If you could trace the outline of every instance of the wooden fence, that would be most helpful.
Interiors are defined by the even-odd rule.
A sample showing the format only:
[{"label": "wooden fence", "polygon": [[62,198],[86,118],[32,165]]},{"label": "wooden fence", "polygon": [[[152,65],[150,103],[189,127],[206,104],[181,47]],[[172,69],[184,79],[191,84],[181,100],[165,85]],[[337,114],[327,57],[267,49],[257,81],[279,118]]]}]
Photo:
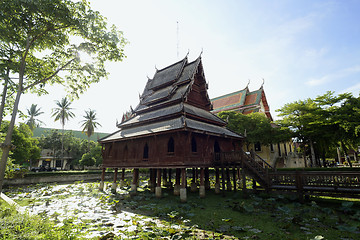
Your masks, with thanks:
[{"label": "wooden fence", "polygon": [[300,195],[298,196],[311,195],[339,196],[360,198],[360,171],[277,171],[273,168],[257,155],[254,153],[246,153],[242,151],[237,152],[223,152],[216,155],[215,161],[216,165],[221,167],[228,166],[239,166],[258,181],[267,191],[286,191],[295,192]]}]

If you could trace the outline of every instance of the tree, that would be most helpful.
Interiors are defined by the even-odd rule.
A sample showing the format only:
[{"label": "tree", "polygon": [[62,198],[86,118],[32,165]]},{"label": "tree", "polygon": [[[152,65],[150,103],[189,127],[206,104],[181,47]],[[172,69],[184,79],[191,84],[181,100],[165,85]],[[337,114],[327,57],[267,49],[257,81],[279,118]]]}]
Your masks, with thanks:
[{"label": "tree", "polygon": [[298,138],[303,145],[308,144],[310,145],[312,165],[320,165],[319,157],[316,155],[321,155],[323,160],[325,166],[325,156],[329,155],[329,151],[334,151],[337,146],[341,145],[346,155],[349,147],[354,148],[355,144],[359,142],[359,133],[357,129],[360,129],[358,120],[360,116],[360,98],[354,98],[350,93],[344,93],[334,97],[334,92],[330,91],[313,99],[302,100],[287,104],[277,111],[280,112],[279,116],[284,117],[277,123],[284,127],[288,127],[293,132],[293,136]]},{"label": "tree", "polygon": [[272,126],[270,121],[264,114],[258,113],[253,113],[246,115],[232,111],[227,111],[223,112],[220,112],[218,116],[227,121],[228,123],[227,127],[232,130],[245,136],[246,136],[246,145],[248,152],[250,144],[254,144],[259,143],[263,145],[268,145],[274,143],[276,143],[290,139],[289,135],[286,129],[285,130],[278,127]]},{"label": "tree", "polygon": [[[40,158],[40,154],[41,150],[38,146],[38,141],[32,137],[33,134],[28,125],[22,123],[18,124],[20,125],[14,127],[12,142],[13,148],[9,156],[13,159],[15,164],[24,165],[31,165],[31,162]],[[1,128],[1,132],[3,133],[7,132],[9,125],[9,121],[4,121]]]},{"label": "tree", "polygon": [[58,107],[53,109],[52,111],[53,111],[52,117],[54,117],[56,122],[57,121],[59,120],[62,126],[62,159],[64,156],[64,127],[67,120],[68,122],[69,118],[72,118],[76,115],[70,110],[73,108],[70,108],[71,103],[66,97],[59,101],[57,99],[56,104]]},{"label": "tree", "polygon": [[35,127],[39,127],[39,126],[44,123],[40,120],[39,120],[35,118],[42,114],[45,112],[40,112],[41,110],[41,108],[37,108],[37,104],[32,104],[30,108],[31,109],[27,109],[27,114],[28,112],[29,117],[28,121],[26,123],[30,128],[32,131]]},{"label": "tree", "polygon": [[[1,70],[9,68],[14,73],[18,74],[15,92],[15,98],[9,127],[4,142],[1,146],[3,151],[0,163],[0,193],[2,190],[5,168],[11,147],[11,140],[21,95],[29,91],[36,92],[40,95],[46,93],[45,86],[52,84],[62,84],[73,97],[77,97],[87,89],[91,83],[97,82],[103,77],[107,76],[104,63],[108,60],[113,61],[121,61],[124,57],[123,49],[126,43],[121,33],[113,26],[109,29],[106,23],[106,19],[97,12],[92,10],[87,1],[74,2],[67,0],[34,0],[30,1],[16,0],[1,0],[0,21],[0,45],[12,46],[9,52],[1,51]],[[79,57],[82,51],[92,55],[93,63],[82,63]],[[60,71],[65,72],[59,76]]]},{"label": "tree", "polygon": [[82,117],[86,118],[80,122],[82,122],[82,123],[81,127],[83,128],[82,131],[83,132],[88,136],[88,151],[90,151],[90,138],[93,134],[96,127],[101,126],[98,122],[95,121],[97,120],[95,111],[90,109],[88,110],[90,111],[85,111],[86,115]]}]

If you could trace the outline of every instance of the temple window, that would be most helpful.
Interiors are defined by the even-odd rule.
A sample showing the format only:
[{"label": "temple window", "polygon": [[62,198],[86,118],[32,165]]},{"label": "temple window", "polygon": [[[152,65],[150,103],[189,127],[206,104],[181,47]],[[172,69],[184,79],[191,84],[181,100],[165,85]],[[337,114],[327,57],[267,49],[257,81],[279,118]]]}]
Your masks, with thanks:
[{"label": "temple window", "polygon": [[168,153],[174,153],[174,141],[173,137],[170,137],[169,141],[168,142]]},{"label": "temple window", "polygon": [[196,153],[197,151],[197,145],[195,137],[192,137],[191,142],[191,149],[193,153]]}]

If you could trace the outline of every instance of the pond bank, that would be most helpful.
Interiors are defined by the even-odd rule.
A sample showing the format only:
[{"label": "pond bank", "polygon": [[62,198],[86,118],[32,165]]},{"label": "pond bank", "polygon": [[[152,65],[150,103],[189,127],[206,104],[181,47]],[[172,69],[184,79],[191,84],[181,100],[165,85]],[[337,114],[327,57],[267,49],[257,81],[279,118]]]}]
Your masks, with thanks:
[{"label": "pond bank", "polygon": [[[4,180],[4,187],[10,186],[27,185],[43,183],[72,183],[78,181],[91,182],[95,181],[99,181],[100,183],[101,177],[101,173],[95,172],[88,172],[90,173],[68,174],[42,174],[44,173],[36,174],[31,174],[27,175],[23,178],[7,179]],[[105,175],[105,180],[109,180],[113,179],[114,172],[107,172]]]}]

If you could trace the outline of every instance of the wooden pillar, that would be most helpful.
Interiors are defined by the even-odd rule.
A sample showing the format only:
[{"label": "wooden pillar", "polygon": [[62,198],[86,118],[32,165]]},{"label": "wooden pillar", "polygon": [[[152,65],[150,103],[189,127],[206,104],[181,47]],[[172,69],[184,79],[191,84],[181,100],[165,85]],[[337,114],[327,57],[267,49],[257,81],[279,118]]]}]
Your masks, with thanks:
[{"label": "wooden pillar", "polygon": [[106,168],[102,168],[102,172],[100,185],[99,186],[99,190],[103,191],[104,190],[104,186],[105,174]]},{"label": "wooden pillar", "polygon": [[246,181],[246,176],[244,167],[243,165],[241,170],[242,180],[242,187],[244,196],[248,195],[247,194]]},{"label": "wooden pillar", "polygon": [[209,172],[209,168],[205,168],[205,188],[206,190],[210,190],[210,183]]},{"label": "wooden pillar", "polygon": [[167,177],[167,169],[163,169],[163,186],[166,187],[167,187],[168,182],[166,181],[168,180]]},{"label": "wooden pillar", "polygon": [[252,180],[253,190],[255,190],[256,192],[257,188],[256,181],[254,177]]},{"label": "wooden pillar", "polygon": [[111,192],[116,193],[117,184],[117,180],[118,168],[115,168],[114,171],[114,177],[113,182],[111,188]]},{"label": "wooden pillar", "polygon": [[231,191],[232,189],[231,181],[230,176],[230,170],[228,166],[226,169],[226,179],[227,191]]},{"label": "wooden pillar", "polygon": [[123,168],[122,171],[120,182],[120,188],[125,186],[125,168]]},{"label": "wooden pillar", "polygon": [[297,192],[299,199],[299,200],[302,204],[304,201],[304,197],[303,184],[302,175],[297,171],[296,170],[295,176],[295,180],[296,184]]},{"label": "wooden pillar", "polygon": [[133,177],[132,182],[130,186],[131,187],[130,192],[132,194],[136,194],[137,190],[137,183],[138,169],[134,168],[133,171]]},{"label": "wooden pillar", "polygon": [[136,186],[139,187],[139,169],[136,169],[135,173],[136,175]]},{"label": "wooden pillar", "polygon": [[161,190],[161,175],[162,169],[157,169],[157,182],[155,190],[155,195],[157,198],[161,198],[162,195]]},{"label": "wooden pillar", "polygon": [[222,181],[222,194],[225,195],[225,184],[226,186],[225,181],[225,171],[224,167],[222,167],[221,172],[222,177],[221,175]]},{"label": "wooden pillar", "polygon": [[181,180],[180,197],[180,201],[182,202],[186,202],[187,200],[186,187],[187,183],[186,174],[186,168],[182,168],[181,171]]},{"label": "wooden pillar", "polygon": [[216,168],[215,171],[215,193],[218,194],[220,193],[220,173],[219,168]]},{"label": "wooden pillar", "polygon": [[196,170],[194,167],[192,170],[192,179],[190,191],[192,192],[196,192],[197,190],[197,182],[196,184],[197,180],[196,174]]},{"label": "wooden pillar", "polygon": [[177,168],[176,169],[175,183],[174,188],[174,195],[179,196],[180,194],[180,183],[181,173],[181,169]]},{"label": "wooden pillar", "polygon": [[205,172],[204,168],[201,168],[200,171],[200,181],[199,194],[200,198],[204,198],[205,196]]},{"label": "wooden pillar", "polygon": [[154,178],[152,168],[151,169],[150,167],[149,172],[150,177],[148,181],[148,186],[150,190],[153,186],[152,184],[153,182],[153,176]]},{"label": "wooden pillar", "polygon": [[171,189],[173,187],[172,184],[172,169],[170,169],[172,168],[168,169],[168,178],[167,185],[166,185],[168,189]]},{"label": "wooden pillar", "polygon": [[150,191],[153,192],[155,192],[156,184],[157,173],[157,169],[151,169],[152,174],[151,185]]},{"label": "wooden pillar", "polygon": [[238,190],[237,189],[237,183],[236,172],[236,168],[234,165],[232,169],[233,179],[234,191]]}]

